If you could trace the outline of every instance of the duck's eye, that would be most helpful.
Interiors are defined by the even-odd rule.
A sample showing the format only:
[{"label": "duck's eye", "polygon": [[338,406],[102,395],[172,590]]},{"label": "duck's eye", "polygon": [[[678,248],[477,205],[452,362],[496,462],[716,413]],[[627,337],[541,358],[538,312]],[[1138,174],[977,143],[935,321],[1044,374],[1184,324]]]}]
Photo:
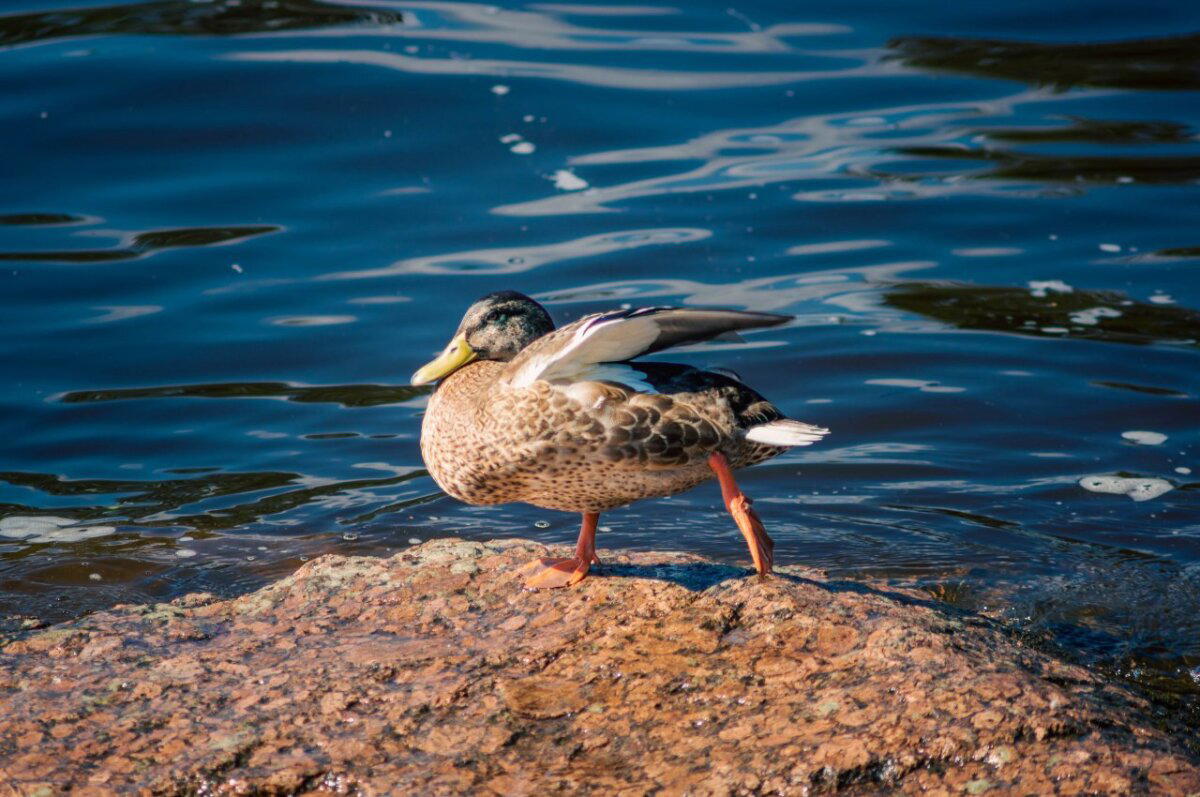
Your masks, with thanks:
[{"label": "duck's eye", "polygon": [[499,324],[505,324],[509,320],[511,316],[506,313],[496,313],[491,316],[490,323]]}]

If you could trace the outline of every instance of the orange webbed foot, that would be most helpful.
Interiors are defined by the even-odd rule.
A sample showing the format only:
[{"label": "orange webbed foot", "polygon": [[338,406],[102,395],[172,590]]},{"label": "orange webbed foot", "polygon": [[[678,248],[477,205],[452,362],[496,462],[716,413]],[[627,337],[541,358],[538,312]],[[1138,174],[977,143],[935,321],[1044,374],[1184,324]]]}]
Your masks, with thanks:
[{"label": "orange webbed foot", "polygon": [[709,458],[709,464],[719,480],[725,505],[745,538],[757,572],[763,578],[772,571],[774,543],[766,531],[756,511],[752,508],[750,499],[742,493],[735,481],[727,458],[721,452],[714,452]]},{"label": "orange webbed foot", "polygon": [[[588,574],[592,562],[580,558],[564,559],[546,559],[533,560],[520,571],[525,577],[524,588],[533,590],[562,588],[572,586],[583,580]],[[598,563],[593,554],[592,559]]]},{"label": "orange webbed foot", "polygon": [[767,533],[756,511],[752,508],[750,500],[743,494],[738,494],[729,502],[728,509],[745,538],[757,572],[762,577],[772,572],[774,543],[772,539]]}]

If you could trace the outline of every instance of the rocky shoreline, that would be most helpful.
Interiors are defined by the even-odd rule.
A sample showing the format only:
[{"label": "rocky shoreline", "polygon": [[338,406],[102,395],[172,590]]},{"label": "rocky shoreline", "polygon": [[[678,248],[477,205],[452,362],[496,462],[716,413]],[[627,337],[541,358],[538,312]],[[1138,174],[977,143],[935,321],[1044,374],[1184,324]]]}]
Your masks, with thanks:
[{"label": "rocky shoreline", "polygon": [[533,593],[520,590],[516,570],[546,547],[522,539],[479,543],[448,539],[428,542],[386,559],[328,556],[312,561],[286,579],[231,601],[198,594],[156,606],[124,606],[29,635],[0,649],[0,795],[107,794],[518,794],[594,792],[608,794],[801,794],[824,791],[942,794],[1200,794],[1200,763],[1180,733],[1160,727],[1145,701],[1119,685],[1013,641],[989,622],[909,591],[879,584],[830,580],[817,571],[787,567],[768,580],[684,553],[613,553],[578,589]]}]

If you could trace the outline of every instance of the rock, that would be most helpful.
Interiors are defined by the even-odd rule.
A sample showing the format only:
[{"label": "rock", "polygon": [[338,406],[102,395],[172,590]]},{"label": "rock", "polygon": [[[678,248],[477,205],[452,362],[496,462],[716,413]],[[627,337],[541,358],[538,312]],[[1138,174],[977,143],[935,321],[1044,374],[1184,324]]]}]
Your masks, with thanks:
[{"label": "rock", "polygon": [[503,680],[498,683],[499,692],[508,708],[515,714],[526,717],[541,719],[560,717],[580,710],[587,702],[579,685],[560,679],[531,676],[517,679]]},{"label": "rock", "polygon": [[0,794],[127,794],[460,793],[797,794],[836,789],[961,795],[1015,793],[1200,793],[1200,764],[1184,730],[1165,727],[1141,698],[1080,668],[1019,645],[986,621],[929,600],[925,595],[878,584],[834,581],[808,569],[786,568],[768,580],[693,556],[666,553],[608,554],[605,565],[574,590],[522,592],[515,570],[548,550],[529,541],[469,542],[436,539],[388,559],[324,556],[271,586],[230,601],[195,595],[156,607],[122,607],[26,636],[0,651]]}]

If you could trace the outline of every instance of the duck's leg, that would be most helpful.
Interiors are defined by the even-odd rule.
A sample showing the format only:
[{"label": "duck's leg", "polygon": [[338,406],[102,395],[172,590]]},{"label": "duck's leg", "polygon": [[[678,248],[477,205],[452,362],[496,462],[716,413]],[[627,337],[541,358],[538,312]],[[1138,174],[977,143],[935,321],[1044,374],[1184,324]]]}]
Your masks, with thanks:
[{"label": "duck's leg", "polygon": [[571,586],[582,580],[587,574],[592,564],[601,564],[595,553],[595,534],[599,517],[599,513],[583,513],[581,528],[574,557],[570,559],[542,559],[534,561],[522,569],[522,574],[526,576],[525,587],[531,589],[545,589]]},{"label": "duck's leg", "polygon": [[759,517],[751,505],[750,499],[742,493],[733,477],[727,458],[719,452],[714,452],[708,459],[709,465],[719,480],[725,505],[741,531],[746,541],[756,569],[760,577],[772,571],[774,542],[767,533]]}]

